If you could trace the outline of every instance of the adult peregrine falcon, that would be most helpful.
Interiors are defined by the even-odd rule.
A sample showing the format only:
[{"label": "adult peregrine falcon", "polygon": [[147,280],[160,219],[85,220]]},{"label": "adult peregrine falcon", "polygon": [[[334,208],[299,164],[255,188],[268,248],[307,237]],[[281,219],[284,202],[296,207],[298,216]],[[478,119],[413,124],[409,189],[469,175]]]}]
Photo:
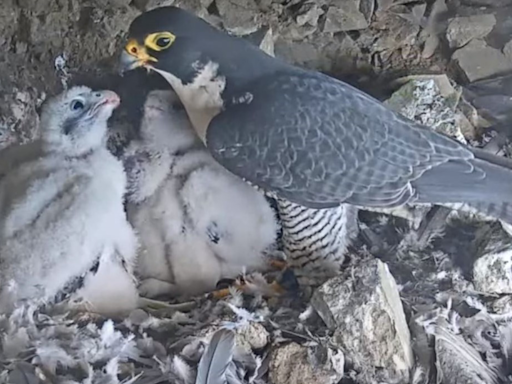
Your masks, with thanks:
[{"label": "adult peregrine falcon", "polygon": [[137,240],[133,230],[126,219],[123,204],[126,180],[122,164],[106,149],[107,121],[120,101],[118,95],[110,91],[93,91],[85,86],[71,88],[45,102],[41,114],[41,140],[29,146],[17,147],[23,155],[8,157],[17,154],[15,150],[6,151],[2,156],[10,166],[2,170],[0,181],[0,313],[11,311],[21,300],[32,300],[52,303],[80,279],[82,285],[70,292],[70,298],[80,298],[89,303],[93,311],[113,315],[135,308],[138,304],[138,294],[130,270],[136,254]]},{"label": "adult peregrine falcon", "polygon": [[512,162],[463,145],[450,138],[418,124],[389,109],[377,100],[348,84],[320,73],[295,67],[266,54],[245,40],[220,31],[195,15],[175,7],[160,7],[138,16],[130,25],[128,40],[121,58],[121,66],[125,71],[143,66],[161,74],[177,92],[187,111],[196,131],[217,161],[238,176],[289,201],[311,208],[335,207],[341,203],[378,208],[394,207],[409,203],[466,203],[484,213],[512,223]]}]

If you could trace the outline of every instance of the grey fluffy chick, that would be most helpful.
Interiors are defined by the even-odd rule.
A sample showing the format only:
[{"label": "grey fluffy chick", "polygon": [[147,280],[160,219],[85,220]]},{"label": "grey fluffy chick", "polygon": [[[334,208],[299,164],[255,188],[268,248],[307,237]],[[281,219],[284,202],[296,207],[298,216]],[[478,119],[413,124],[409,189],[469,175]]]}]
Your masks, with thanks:
[{"label": "grey fluffy chick", "polygon": [[138,233],[141,244],[136,271],[141,281],[139,291],[143,296],[156,297],[161,295],[182,296],[194,295],[213,290],[220,278],[233,278],[245,271],[260,270],[266,267],[266,254],[274,249],[279,227],[273,211],[264,196],[224,169],[214,160],[194,133],[186,114],[174,92],[170,91],[151,91],[144,105],[144,115],[141,125],[141,141],[135,141],[128,147],[123,160],[128,177],[127,204],[128,218]]},{"label": "grey fluffy chick", "polygon": [[[78,281],[82,283],[78,291],[70,292],[71,297],[84,300],[94,311],[107,314],[135,307],[138,297],[130,269],[136,255],[137,241],[133,230],[126,219],[123,206],[126,178],[121,163],[106,150],[107,121],[121,100],[113,91],[94,92],[89,88],[80,86],[72,88],[47,101],[41,109],[41,140],[31,146],[36,152],[30,153],[26,146],[20,147],[20,154],[5,167],[0,182],[0,311],[9,312],[21,301],[53,302],[57,295]],[[5,156],[16,153],[16,148],[11,148]],[[88,273],[91,267],[96,273]]]}]

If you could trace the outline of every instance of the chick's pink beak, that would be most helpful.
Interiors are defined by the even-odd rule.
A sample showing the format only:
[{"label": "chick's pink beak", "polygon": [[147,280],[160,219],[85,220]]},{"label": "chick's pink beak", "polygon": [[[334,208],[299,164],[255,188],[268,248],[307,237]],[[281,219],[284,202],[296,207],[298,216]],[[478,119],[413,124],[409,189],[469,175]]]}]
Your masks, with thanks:
[{"label": "chick's pink beak", "polygon": [[103,100],[104,100],[102,104],[108,104],[113,105],[115,109],[116,108],[118,107],[120,103],[120,99],[119,95],[112,91],[108,90],[101,91],[102,95],[103,93]]},{"label": "chick's pink beak", "polygon": [[112,110],[118,107],[120,103],[120,98],[115,92],[108,90],[101,90],[103,91],[98,91],[94,93],[95,103],[91,111],[92,114],[95,114],[102,109],[107,106],[111,108]]}]

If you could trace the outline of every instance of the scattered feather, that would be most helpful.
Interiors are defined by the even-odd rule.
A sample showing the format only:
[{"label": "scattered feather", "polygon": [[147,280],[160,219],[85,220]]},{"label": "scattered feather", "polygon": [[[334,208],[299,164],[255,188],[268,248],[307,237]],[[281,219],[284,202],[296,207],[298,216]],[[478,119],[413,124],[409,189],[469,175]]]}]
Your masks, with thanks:
[{"label": "scattered feather", "polygon": [[195,383],[198,384],[220,384],[226,382],[226,372],[231,361],[235,342],[235,335],[231,330],[225,329],[221,329],[213,335],[209,345],[201,358],[199,363],[197,377]]}]

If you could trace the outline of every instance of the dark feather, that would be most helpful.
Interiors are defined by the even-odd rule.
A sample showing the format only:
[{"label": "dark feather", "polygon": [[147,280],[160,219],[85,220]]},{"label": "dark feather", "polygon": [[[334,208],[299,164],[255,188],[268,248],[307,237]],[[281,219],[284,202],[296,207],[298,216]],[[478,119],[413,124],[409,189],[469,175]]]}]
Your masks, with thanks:
[{"label": "dark feather", "polygon": [[9,373],[9,383],[14,384],[39,384],[42,382],[38,378],[35,371],[35,367],[31,364],[24,362],[17,362],[14,369]]},{"label": "dark feather", "polygon": [[232,331],[225,329],[220,329],[213,335],[210,343],[200,360],[195,384],[222,384],[226,383],[226,371],[232,359],[235,342],[235,336]]},{"label": "dark feather", "polygon": [[509,325],[504,326],[500,329],[501,343],[501,351],[503,358],[503,362],[502,373],[504,377],[508,377],[512,376],[512,324],[507,324]]},{"label": "dark feather", "polygon": [[512,73],[505,75],[475,82],[466,86],[463,92],[465,98],[473,105],[474,105],[481,114],[495,124],[502,124],[509,127],[510,134],[512,134],[510,127],[512,124]]}]

